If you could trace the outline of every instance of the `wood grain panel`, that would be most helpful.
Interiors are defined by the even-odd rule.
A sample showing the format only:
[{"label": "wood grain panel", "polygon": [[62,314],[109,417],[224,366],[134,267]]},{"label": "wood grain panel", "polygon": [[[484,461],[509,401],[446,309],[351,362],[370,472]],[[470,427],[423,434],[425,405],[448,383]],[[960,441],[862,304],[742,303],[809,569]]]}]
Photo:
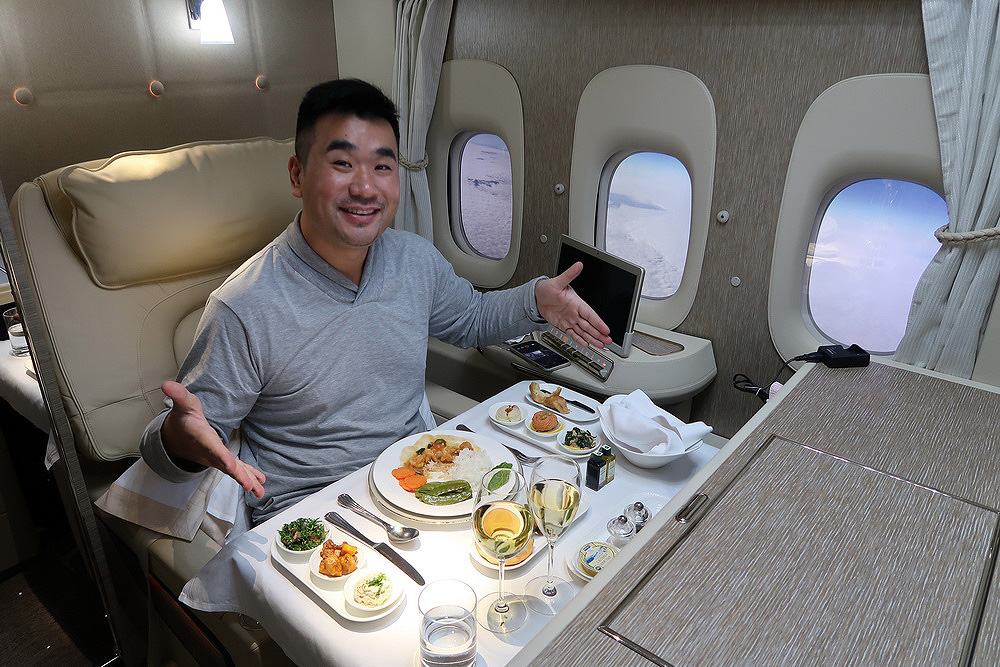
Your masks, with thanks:
[{"label": "wood grain panel", "polygon": [[[1000,444],[995,432],[998,393],[968,387],[896,366],[875,364],[863,369],[828,369],[820,365],[806,375],[698,490],[713,499],[721,497],[746,466],[762,451],[775,432],[785,439],[809,442],[837,456],[857,456],[859,465],[876,460],[884,471],[905,477],[904,472],[932,487],[939,483],[949,487],[948,492],[997,512],[1000,508],[995,499],[1000,485]],[[627,596],[637,581],[635,577],[619,576],[606,583],[590,605],[550,645],[545,664],[558,664],[554,656],[573,655],[579,645],[588,646],[587,657],[595,664],[649,664],[604,635],[597,634],[597,627]],[[644,573],[653,570],[667,552],[691,530],[691,525],[669,522],[631,558],[629,572]],[[977,665],[998,664],[990,660],[1000,649],[1000,576],[994,576],[979,636]],[[972,446],[965,448],[949,448],[948,439],[954,435]],[[789,476],[810,476],[813,471],[806,467]],[[717,600],[724,606],[730,593],[721,591]],[[908,444],[916,439],[923,443],[918,453]],[[920,400],[904,400],[906,396],[920,396]],[[718,563],[715,569],[725,569],[728,564]]]},{"label": "wood grain panel", "polygon": [[608,621],[611,628],[674,665],[725,664],[816,664],[836,656],[838,664],[959,664],[974,628],[970,626],[979,605],[977,593],[998,518],[995,513],[802,446],[776,438],[651,576]]},{"label": "wood grain panel", "polygon": [[815,368],[747,441],[758,442],[773,432],[833,454],[1000,511],[1000,436],[995,429],[1000,422],[1000,394],[881,364],[873,364],[866,368],[843,369]]},{"label": "wood grain panel", "polygon": [[[679,331],[713,340],[719,379],[694,400],[692,418],[712,424],[720,435],[731,436],[760,405],[751,396],[735,395],[728,379],[740,371],[762,382],[770,378],[781,362],[771,342],[766,317],[766,295],[774,234],[788,158],[799,122],[812,100],[833,83],[851,76],[883,72],[927,72],[918,0],[804,0],[800,1],[600,0],[456,0],[453,27],[447,53],[448,58],[480,58],[496,62],[509,69],[520,87],[525,112],[526,184],[521,263],[510,284],[516,284],[554,268],[557,236],[568,229],[568,201],[552,193],[555,183],[568,183],[576,107],[585,85],[601,70],[624,64],[655,64],[688,70],[703,80],[714,97],[718,116],[718,154],[712,210],[728,209],[734,217],[727,225],[712,224],[697,302]],[[733,275],[742,278],[738,289],[729,284]]]},{"label": "wood grain panel", "polygon": [[[992,584],[987,599],[982,623],[972,662],[972,667],[994,667],[1000,664],[1000,562],[994,562]],[[1000,535],[994,543],[993,552],[995,559],[1000,548]]]}]

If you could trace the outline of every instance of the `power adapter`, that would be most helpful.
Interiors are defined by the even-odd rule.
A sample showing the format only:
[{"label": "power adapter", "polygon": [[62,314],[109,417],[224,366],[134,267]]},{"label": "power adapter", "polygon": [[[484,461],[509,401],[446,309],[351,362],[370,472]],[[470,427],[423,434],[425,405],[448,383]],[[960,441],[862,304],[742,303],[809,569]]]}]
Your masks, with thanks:
[{"label": "power adapter", "polygon": [[816,352],[806,354],[794,359],[798,361],[821,362],[831,368],[866,367],[870,362],[870,354],[855,343],[846,348],[840,345],[828,345],[818,347]]},{"label": "power adapter", "polygon": [[840,345],[819,346],[818,351],[823,354],[822,362],[829,368],[865,367],[870,364],[870,354],[857,344],[852,344],[846,349]]},{"label": "power adapter", "polygon": [[798,361],[816,363],[822,363],[831,368],[867,367],[870,363],[870,354],[857,344],[853,344],[846,348],[841,345],[829,345],[817,347],[817,351],[797,356],[785,362],[771,381],[762,387],[755,384],[750,378],[743,374],[736,374],[733,378],[733,387],[740,391],[753,394],[766,403],[769,397],[769,389],[779,378],[782,370],[791,363]]}]

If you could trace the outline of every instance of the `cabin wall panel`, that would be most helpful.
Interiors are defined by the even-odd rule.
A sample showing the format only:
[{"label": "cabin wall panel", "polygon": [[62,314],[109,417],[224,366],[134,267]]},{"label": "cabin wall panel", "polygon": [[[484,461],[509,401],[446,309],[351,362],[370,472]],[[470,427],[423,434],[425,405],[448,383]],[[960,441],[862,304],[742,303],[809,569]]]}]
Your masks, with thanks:
[{"label": "cabin wall panel", "polygon": [[[8,0],[0,4],[0,160],[0,179],[8,199],[20,184],[55,168],[128,150],[160,148],[196,140],[222,140],[257,136],[290,137],[294,134],[295,115],[302,94],[314,84],[338,76],[333,11],[331,0],[290,0],[278,3],[261,0],[226,0],[235,45],[200,45],[200,33],[189,29],[183,0],[145,0],[127,3],[113,0]],[[12,91],[22,85],[33,90],[35,101],[24,108],[13,102]],[[163,82],[165,93],[156,99],[146,89],[153,78]],[[254,84],[258,73],[267,76],[270,86],[262,92]]]},{"label": "cabin wall panel", "polygon": [[[680,68],[700,77],[714,97],[718,119],[717,160],[712,212],[725,208],[733,215],[727,226],[712,222],[698,296],[692,312],[677,331],[713,340],[718,370],[718,379],[693,401],[692,418],[706,420],[722,435],[732,435],[761,404],[751,396],[736,395],[729,378],[742,372],[763,383],[771,378],[782,362],[770,339],[766,313],[768,281],[774,235],[787,164],[799,123],[810,103],[826,88],[844,78],[878,72],[927,72],[919,0],[704,2],[696,0],[573,0],[538,2],[534,0],[456,0],[454,20],[446,57],[490,59],[509,69],[520,87],[525,115],[526,160],[522,259],[510,285],[553,270],[558,236],[568,230],[568,198],[553,194],[555,183],[568,183],[576,106],[586,85],[601,70],[626,64],[652,64]],[[741,279],[740,287],[730,285],[734,275]]]}]

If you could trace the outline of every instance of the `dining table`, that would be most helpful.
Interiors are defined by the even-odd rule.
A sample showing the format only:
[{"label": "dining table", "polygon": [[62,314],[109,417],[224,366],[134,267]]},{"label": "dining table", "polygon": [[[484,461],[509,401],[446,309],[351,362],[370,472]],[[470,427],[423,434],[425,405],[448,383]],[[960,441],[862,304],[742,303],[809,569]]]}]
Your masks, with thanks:
[{"label": "dining table", "polygon": [[[476,555],[470,520],[436,524],[396,514],[369,488],[371,464],[349,474],[228,542],[185,586],[179,599],[193,608],[213,612],[236,612],[255,618],[293,661],[300,665],[360,664],[401,665],[419,664],[419,614],[416,603],[422,587],[399,572],[393,579],[403,587],[400,603],[376,619],[353,620],[329,603],[329,594],[319,591],[285,562],[274,543],[280,527],[300,517],[320,517],[335,510],[372,541],[388,543],[429,582],[441,579],[459,579],[469,584],[480,597],[498,590],[498,572]],[[583,489],[585,509],[555,544],[553,574],[583,588],[589,581],[570,568],[570,562],[587,541],[610,541],[607,524],[638,499],[654,511],[668,502],[719,450],[704,443],[660,468],[637,468],[618,453],[615,460],[614,478],[599,490]],[[470,439],[487,438],[534,456],[556,453],[557,445],[534,442],[493,424],[489,411],[497,402],[527,402],[529,380],[515,384],[436,428],[438,432],[471,429]],[[478,627],[476,665],[505,665],[554,617],[531,612],[526,624],[513,632],[499,635]],[[405,544],[390,544],[383,528],[338,505],[337,497],[346,493],[370,511],[394,524],[419,528],[419,537]],[[505,573],[505,592],[521,596],[528,580],[546,574],[548,548],[542,540],[536,554]],[[389,567],[379,554],[368,552],[368,564]],[[579,425],[600,434],[600,419]],[[597,407],[597,401],[577,395],[581,401]],[[586,466],[587,457],[579,457],[580,466]],[[524,467],[525,477],[530,476],[530,466]]]}]

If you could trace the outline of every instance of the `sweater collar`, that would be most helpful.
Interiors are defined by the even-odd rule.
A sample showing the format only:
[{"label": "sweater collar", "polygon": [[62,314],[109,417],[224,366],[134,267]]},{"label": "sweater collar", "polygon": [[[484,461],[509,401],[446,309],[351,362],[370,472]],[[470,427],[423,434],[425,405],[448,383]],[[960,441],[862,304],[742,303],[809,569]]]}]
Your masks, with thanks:
[{"label": "sweater collar", "polygon": [[324,260],[308,243],[302,233],[300,225],[301,211],[285,231],[283,235],[291,250],[311,268],[340,287],[351,292],[355,301],[363,295],[375,296],[380,289],[385,240],[381,234],[369,248],[362,271],[361,282],[358,286],[344,274]]}]

